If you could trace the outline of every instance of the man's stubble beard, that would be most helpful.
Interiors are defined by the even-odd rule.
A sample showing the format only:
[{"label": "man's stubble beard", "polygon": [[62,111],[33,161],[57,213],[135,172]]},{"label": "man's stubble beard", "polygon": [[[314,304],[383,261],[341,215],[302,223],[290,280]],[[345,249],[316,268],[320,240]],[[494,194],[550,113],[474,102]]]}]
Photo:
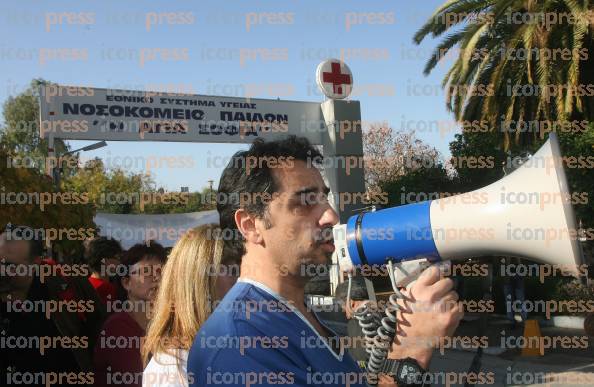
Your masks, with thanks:
[{"label": "man's stubble beard", "polygon": [[[320,244],[314,241],[312,246],[313,246],[312,252],[306,256],[299,258],[299,264],[297,270],[296,276],[304,279],[305,284],[319,275],[309,275],[305,269],[308,266],[327,266],[331,264],[333,253],[327,252],[322,250]],[[263,218],[265,224],[265,228],[268,230],[276,226],[272,222],[268,213],[266,212]],[[327,269],[320,268],[319,271],[328,273],[330,268],[325,268]],[[318,256],[317,252],[321,250],[322,258]],[[312,269],[312,273],[317,271]]]},{"label": "man's stubble beard", "polygon": [[311,281],[314,278],[318,277],[323,274],[329,274],[330,270],[330,266],[332,261],[332,253],[322,252],[321,256],[317,255],[313,256],[310,256],[310,258],[302,258],[299,269],[299,273],[302,278],[307,282]]}]

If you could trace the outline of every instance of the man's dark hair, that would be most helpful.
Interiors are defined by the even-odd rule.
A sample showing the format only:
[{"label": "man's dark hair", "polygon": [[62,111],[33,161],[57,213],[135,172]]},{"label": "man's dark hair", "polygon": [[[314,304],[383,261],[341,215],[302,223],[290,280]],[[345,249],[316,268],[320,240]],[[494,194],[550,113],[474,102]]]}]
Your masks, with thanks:
[{"label": "man's dark hair", "polygon": [[[368,293],[364,278],[360,276],[352,277],[351,284],[351,290],[350,299],[356,301],[362,301],[370,299]],[[344,282],[339,284],[336,289],[335,294],[336,299],[344,304],[346,302],[348,287],[348,279]]]},{"label": "man's dark hair", "polygon": [[27,242],[29,247],[28,256],[30,262],[43,255],[43,236],[44,232],[43,229],[34,229],[31,227],[23,225],[14,225],[10,223],[6,224],[0,233],[0,235],[5,234],[6,241],[14,241],[23,240]]},{"label": "man's dark hair", "polygon": [[122,252],[122,247],[118,241],[107,237],[99,237],[90,241],[87,246],[85,253],[88,265],[95,271],[100,272],[101,270],[101,265],[104,259],[115,258],[119,259]]},{"label": "man's dark hair", "polygon": [[150,240],[148,244],[136,244],[126,251],[123,255],[121,263],[126,266],[126,272],[125,276],[129,276],[130,268],[140,261],[144,259],[156,259],[163,264],[166,260],[166,253],[164,247],[160,244]]},{"label": "man's dark hair", "polygon": [[[225,255],[240,260],[245,253],[244,240],[235,223],[234,216],[235,212],[241,208],[261,219],[267,220],[268,202],[262,199],[261,195],[255,197],[254,193],[262,193],[271,195],[278,191],[279,187],[273,176],[271,165],[261,160],[275,160],[277,166],[291,166],[294,161],[299,160],[316,167],[322,162],[322,154],[305,138],[292,135],[279,140],[267,142],[260,138],[255,140],[247,151],[241,151],[234,154],[222,174],[219,184],[217,195],[217,210],[219,214],[221,228],[225,237]],[[246,194],[250,194],[249,198],[245,200]],[[252,165],[255,160],[256,166]]]}]

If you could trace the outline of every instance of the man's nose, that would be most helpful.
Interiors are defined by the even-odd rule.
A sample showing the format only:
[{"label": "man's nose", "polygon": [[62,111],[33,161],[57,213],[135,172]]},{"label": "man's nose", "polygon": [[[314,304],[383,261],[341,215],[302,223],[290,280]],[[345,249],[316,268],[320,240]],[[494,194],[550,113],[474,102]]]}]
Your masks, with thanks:
[{"label": "man's nose", "polygon": [[339,217],[335,210],[329,205],[328,206],[326,210],[325,210],[320,219],[320,226],[329,226],[327,225],[333,226],[339,223]]}]

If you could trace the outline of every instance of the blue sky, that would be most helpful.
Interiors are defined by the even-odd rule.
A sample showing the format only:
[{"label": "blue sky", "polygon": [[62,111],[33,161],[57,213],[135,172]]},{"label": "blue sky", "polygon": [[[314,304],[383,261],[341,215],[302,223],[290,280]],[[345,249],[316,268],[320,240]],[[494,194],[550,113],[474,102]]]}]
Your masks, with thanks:
[{"label": "blue sky", "polygon": [[[12,3],[3,2],[0,8],[0,32],[4,39],[0,46],[0,101],[23,90],[33,78],[41,78],[61,84],[111,88],[164,90],[168,89],[198,94],[242,96],[247,87],[252,97],[322,102],[323,98],[315,85],[315,68],[322,60],[345,53],[345,61],[353,72],[356,89],[352,99],[361,101],[362,122],[386,122],[398,131],[406,120],[411,128],[417,128],[417,136],[448,155],[448,144],[456,132],[450,114],[446,112],[443,92],[439,84],[451,60],[442,64],[427,78],[421,72],[435,42],[427,39],[420,47],[412,44],[412,36],[443,0],[427,0],[414,2],[374,1],[154,1],[58,1],[44,2],[20,0]],[[192,157],[193,168],[162,168],[152,169],[157,184],[173,191],[184,185],[196,191],[208,185],[207,180],[218,181],[223,165],[207,167],[207,157],[227,158],[242,145],[139,142],[112,142],[107,147],[82,154],[83,158],[96,157],[107,158],[128,157],[134,171],[143,171],[142,157]],[[271,55],[240,61],[237,51],[243,48],[258,49]],[[153,48],[169,53],[169,58],[141,59],[139,53]],[[446,133],[425,130],[430,121],[441,121]],[[91,142],[71,141],[73,149]]]}]

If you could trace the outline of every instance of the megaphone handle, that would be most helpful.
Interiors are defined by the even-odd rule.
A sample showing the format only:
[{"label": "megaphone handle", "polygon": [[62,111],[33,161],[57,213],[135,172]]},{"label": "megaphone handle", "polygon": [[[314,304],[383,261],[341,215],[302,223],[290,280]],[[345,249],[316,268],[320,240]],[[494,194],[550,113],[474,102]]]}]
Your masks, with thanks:
[{"label": "megaphone handle", "polygon": [[[368,349],[370,353],[366,369],[370,380],[376,380],[377,377],[388,355],[388,349],[396,334],[397,328],[397,313],[401,308],[398,303],[398,299],[404,297],[399,288],[405,286],[409,289],[418,277],[424,270],[433,265],[437,265],[442,273],[451,265],[451,261],[445,261],[434,264],[424,258],[412,261],[402,261],[397,263],[392,260],[387,260],[387,265],[394,294],[390,295],[388,304],[384,311],[385,316],[381,319],[381,323],[379,323],[371,345]],[[362,328],[368,328],[372,325],[371,321],[363,321],[364,315],[356,316]]]}]

